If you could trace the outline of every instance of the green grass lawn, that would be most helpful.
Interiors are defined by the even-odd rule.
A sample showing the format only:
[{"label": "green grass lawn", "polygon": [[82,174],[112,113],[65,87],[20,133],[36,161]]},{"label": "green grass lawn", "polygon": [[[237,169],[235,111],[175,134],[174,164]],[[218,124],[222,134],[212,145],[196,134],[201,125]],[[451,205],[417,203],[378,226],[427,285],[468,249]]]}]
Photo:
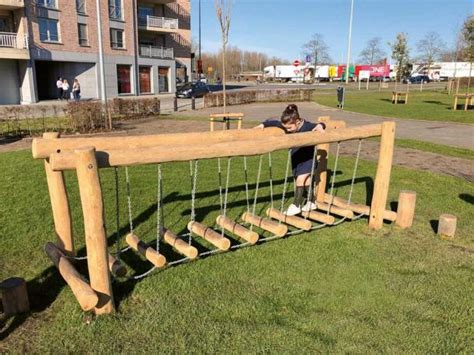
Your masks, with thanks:
[{"label": "green grass lawn", "polygon": [[[417,91],[410,91],[408,104],[399,104],[395,105],[391,103],[391,91],[379,92],[350,91],[346,93],[345,104],[344,110],[388,117],[429,120],[434,121],[444,121],[464,123],[474,123],[474,117],[473,110],[465,111],[461,109],[454,111],[453,106],[454,98],[443,91],[430,91],[421,92]],[[317,103],[332,107],[336,107],[337,103],[336,95],[320,95],[315,98]],[[399,90],[407,90],[405,86]]]},{"label": "green grass lawn", "polygon": [[[394,204],[401,189],[416,190],[418,199],[414,227],[405,231],[387,223],[381,231],[370,231],[364,219],[206,258],[157,272],[139,281],[115,280],[113,286],[119,313],[96,319],[82,312],[74,297],[42,250],[44,243],[55,239],[42,161],[33,161],[29,151],[0,154],[0,279],[16,276],[27,278],[32,312],[0,324],[0,351],[71,352],[237,352],[391,352],[444,353],[471,352],[474,348],[472,333],[473,256],[474,236],[472,184],[460,179],[394,167],[389,201]],[[146,241],[154,241],[156,221],[156,166],[130,167],[135,233]],[[190,189],[189,164],[163,164],[166,225],[177,233],[184,231],[190,212]],[[219,212],[217,162],[213,160],[200,162],[196,205],[197,219],[211,226]],[[228,215],[236,219],[246,208],[242,158],[232,159]],[[101,170],[101,177],[104,194],[106,221],[111,251],[115,250],[114,170]],[[69,189],[76,242],[80,255],[84,255],[84,239],[78,189],[74,174],[68,172],[66,179]],[[376,165],[363,160],[359,168],[354,191],[354,202],[366,203]],[[459,218],[456,240],[442,241],[433,232],[432,225],[441,213],[453,213]],[[340,158],[336,184],[337,195],[347,197],[354,159]],[[273,155],[274,199],[277,204],[281,196],[286,154]],[[267,162],[265,158],[257,212],[261,214],[270,205]],[[121,256],[132,274],[144,272],[151,266],[130,250]],[[124,177],[124,171],[120,169],[120,224],[122,238],[128,229]],[[249,161],[251,183],[255,180],[257,161],[253,157]],[[163,244],[160,249],[171,261],[180,258]],[[210,246],[198,238],[193,243],[203,250]],[[85,261],[77,265],[84,273]],[[227,160],[223,158],[224,175]]]}]

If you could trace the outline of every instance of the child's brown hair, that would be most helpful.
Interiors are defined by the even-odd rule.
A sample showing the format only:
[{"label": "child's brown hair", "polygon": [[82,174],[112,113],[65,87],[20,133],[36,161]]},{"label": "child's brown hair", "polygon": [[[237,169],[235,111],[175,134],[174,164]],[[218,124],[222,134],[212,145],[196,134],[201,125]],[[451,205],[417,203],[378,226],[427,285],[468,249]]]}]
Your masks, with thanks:
[{"label": "child's brown hair", "polygon": [[281,118],[281,122],[284,124],[291,122],[293,122],[300,119],[300,118],[297,105],[293,104],[289,104],[285,109],[282,114]]}]

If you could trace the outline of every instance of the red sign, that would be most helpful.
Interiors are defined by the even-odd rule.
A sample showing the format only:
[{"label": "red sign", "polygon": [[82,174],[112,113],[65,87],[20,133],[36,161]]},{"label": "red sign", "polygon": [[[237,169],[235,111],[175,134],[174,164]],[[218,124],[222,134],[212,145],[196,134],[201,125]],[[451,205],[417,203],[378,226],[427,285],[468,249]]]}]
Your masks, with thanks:
[{"label": "red sign", "polygon": [[294,73],[295,75],[299,74],[300,70],[296,69],[295,68]]},{"label": "red sign", "polygon": [[297,58],[295,61],[294,59],[293,66],[298,67],[301,63]]}]

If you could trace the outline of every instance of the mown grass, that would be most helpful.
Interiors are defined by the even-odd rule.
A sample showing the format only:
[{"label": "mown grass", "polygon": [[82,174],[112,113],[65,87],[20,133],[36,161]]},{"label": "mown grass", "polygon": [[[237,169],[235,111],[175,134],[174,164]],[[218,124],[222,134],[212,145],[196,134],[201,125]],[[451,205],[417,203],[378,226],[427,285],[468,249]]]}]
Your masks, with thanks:
[{"label": "mown grass", "polygon": [[[346,93],[344,110],[382,116],[409,119],[418,119],[434,121],[442,121],[464,123],[474,123],[472,109],[467,111],[460,109],[454,111],[453,106],[454,98],[445,92],[446,91],[410,91],[408,104],[399,104],[395,105],[391,103],[391,92],[375,92],[371,91],[367,92],[356,92],[350,91]],[[316,103],[332,107],[336,107],[337,103],[336,95],[320,95],[315,98]],[[406,86],[398,90],[406,91]]]},{"label": "mown grass", "polygon": [[[472,220],[472,185],[460,179],[402,168],[394,167],[389,202],[395,203],[400,189],[411,189],[418,193],[414,227],[405,231],[387,223],[381,231],[369,230],[365,219],[318,230],[173,267],[138,281],[116,280],[113,285],[119,313],[97,319],[83,314],[70,291],[42,251],[44,242],[55,239],[42,163],[31,159],[29,151],[0,154],[0,256],[0,279],[15,275],[27,278],[32,311],[29,315],[8,320],[0,329],[1,351],[70,352],[362,352],[427,352],[448,353],[473,351],[472,318],[474,224]],[[156,219],[156,166],[130,168],[135,232],[146,241],[154,242]],[[166,225],[175,232],[183,232],[189,217],[191,203],[189,164],[163,164]],[[197,219],[212,226],[219,211],[217,164],[215,160],[200,162],[196,205]],[[235,218],[246,209],[242,160],[236,157],[231,163],[228,215]],[[102,170],[101,177],[104,193],[106,221],[111,251],[115,250],[115,232],[114,171]],[[82,217],[75,174],[67,173],[66,180],[69,188],[76,243],[80,255],[84,254]],[[374,163],[362,161],[358,170],[353,201],[366,203],[375,169]],[[447,212],[458,215],[457,239],[451,241],[440,240],[431,227],[440,214]],[[347,197],[354,159],[341,158],[337,173],[336,189],[338,195]],[[286,154],[273,155],[274,197],[276,204],[281,196]],[[270,203],[267,163],[265,158],[257,212],[263,214]],[[121,255],[131,274],[145,272],[151,266],[131,251]],[[128,229],[124,179],[124,171],[120,169],[120,225],[122,238]],[[257,159],[249,160],[251,184],[256,178]],[[171,261],[179,258],[171,249],[161,244],[161,250]],[[200,240],[194,240],[203,251],[210,246]],[[227,159],[221,159],[225,177]],[[77,265],[85,272],[85,261]]]}]

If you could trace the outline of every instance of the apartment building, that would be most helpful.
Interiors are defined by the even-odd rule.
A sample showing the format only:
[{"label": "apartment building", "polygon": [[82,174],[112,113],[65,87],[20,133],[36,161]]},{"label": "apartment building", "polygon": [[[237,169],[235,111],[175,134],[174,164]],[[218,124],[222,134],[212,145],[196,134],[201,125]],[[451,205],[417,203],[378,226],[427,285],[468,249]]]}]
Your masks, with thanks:
[{"label": "apartment building", "polygon": [[[2,88],[0,95],[0,104],[28,103],[57,98],[56,80],[60,77],[68,80],[71,86],[74,79],[78,79],[81,85],[81,97],[86,98],[100,98],[101,90],[99,59],[99,42],[96,0],[0,0],[0,16],[9,17],[9,22],[5,21],[5,29],[0,35],[0,75],[7,71],[10,76],[1,78],[8,81],[8,93]],[[100,10],[106,93],[109,97],[171,93],[175,91],[177,77],[184,81],[191,76],[190,41],[190,0],[100,0]],[[15,47],[2,46],[2,33],[8,33],[15,38]]]}]

